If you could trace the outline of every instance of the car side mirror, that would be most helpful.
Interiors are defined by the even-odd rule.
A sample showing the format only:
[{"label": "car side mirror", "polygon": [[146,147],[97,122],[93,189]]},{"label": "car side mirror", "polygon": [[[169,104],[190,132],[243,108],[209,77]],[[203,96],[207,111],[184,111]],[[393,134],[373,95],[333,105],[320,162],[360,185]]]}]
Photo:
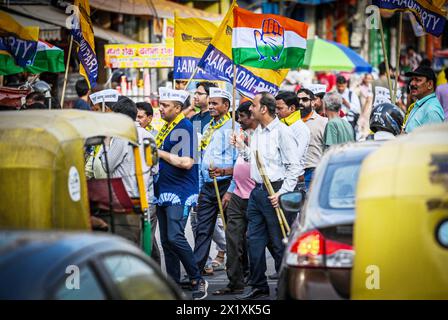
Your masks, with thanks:
[{"label": "car side mirror", "polygon": [[298,213],[300,210],[302,206],[305,199],[305,193],[301,191],[297,192],[291,192],[283,194],[279,197],[280,207],[281,207],[283,211],[291,213]]},{"label": "car side mirror", "polygon": [[143,141],[144,148],[145,154],[145,160],[148,167],[151,167],[157,165],[159,161],[158,151],[157,146],[154,140],[148,138],[144,138]]}]

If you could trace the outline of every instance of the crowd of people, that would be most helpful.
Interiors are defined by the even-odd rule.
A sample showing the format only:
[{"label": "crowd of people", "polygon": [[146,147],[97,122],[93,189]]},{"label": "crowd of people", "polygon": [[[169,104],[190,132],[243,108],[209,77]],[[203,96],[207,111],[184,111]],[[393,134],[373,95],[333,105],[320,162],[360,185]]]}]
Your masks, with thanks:
[{"label": "crowd of people", "polygon": [[[233,295],[243,300],[269,296],[265,249],[269,251],[275,261],[275,270],[279,272],[284,250],[283,235],[275,210],[279,205],[279,195],[297,190],[307,191],[310,187],[314,172],[326,150],[334,145],[364,140],[388,140],[410,132],[421,126],[445,121],[448,109],[448,85],[436,86],[436,75],[430,67],[419,64],[414,70],[407,73],[409,94],[406,103],[401,100],[395,105],[387,102],[374,105],[374,87],[384,81],[381,67],[380,76],[376,81],[370,74],[365,74],[358,88],[350,88],[349,79],[344,75],[336,76],[333,90],[322,84],[304,84],[294,91],[280,91],[275,95],[262,91],[251,100],[242,98],[236,110],[236,124],[232,118],[232,94],[211,81],[198,82],[190,102],[191,93],[181,89],[159,88],[159,111],[164,124],[158,132],[152,125],[153,111],[151,104],[146,102],[135,103],[127,97],[121,95],[116,103],[107,103],[105,111],[125,114],[135,122],[140,142],[146,137],[152,137],[156,142],[160,161],[157,168],[144,168],[153,232],[158,225],[166,272],[181,287],[192,290],[192,299],[204,299],[208,294],[207,276],[218,270],[226,269],[228,285],[215,291],[214,295]],[[105,146],[95,150],[87,157],[86,170],[88,177],[105,178],[107,169],[112,177],[121,177],[130,196],[139,196],[135,179],[129,178],[135,175],[134,157],[131,147],[124,139],[106,139]],[[75,84],[79,99],[75,104],[77,109],[101,111],[99,106],[90,106],[88,98],[90,91],[84,79]],[[30,108],[44,108],[42,94],[34,93],[27,96],[26,105]],[[269,193],[259,169],[261,163],[275,193]],[[194,234],[194,247],[188,243],[185,232],[189,220]],[[161,260],[157,242],[153,235],[152,257],[160,264]],[[216,242],[218,254],[215,258],[209,257],[212,241]],[[218,201],[221,201],[225,220],[220,217]],[[286,216],[287,223],[292,224],[296,216]],[[185,278],[181,273],[181,262],[186,272]],[[108,160],[103,156],[107,152]]]}]

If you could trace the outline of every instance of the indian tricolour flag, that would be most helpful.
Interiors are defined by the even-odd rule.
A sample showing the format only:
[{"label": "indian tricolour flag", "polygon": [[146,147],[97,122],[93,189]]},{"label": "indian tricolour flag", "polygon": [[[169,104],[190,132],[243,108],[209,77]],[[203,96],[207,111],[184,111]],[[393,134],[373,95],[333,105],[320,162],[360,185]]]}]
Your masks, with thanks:
[{"label": "indian tricolour flag", "polygon": [[35,74],[46,72],[50,72],[57,73],[65,71],[64,58],[64,51],[57,47],[44,41],[40,40],[38,42],[36,55],[33,64],[24,68],[16,65],[13,57],[0,45],[0,75],[6,75],[18,73],[25,71]]},{"label": "indian tricolour flag", "polygon": [[234,9],[234,25],[232,37],[232,51],[234,64],[266,69],[281,69],[296,68],[301,66],[303,62],[306,50],[308,25],[304,23],[278,15],[268,14],[256,14],[238,7]]}]

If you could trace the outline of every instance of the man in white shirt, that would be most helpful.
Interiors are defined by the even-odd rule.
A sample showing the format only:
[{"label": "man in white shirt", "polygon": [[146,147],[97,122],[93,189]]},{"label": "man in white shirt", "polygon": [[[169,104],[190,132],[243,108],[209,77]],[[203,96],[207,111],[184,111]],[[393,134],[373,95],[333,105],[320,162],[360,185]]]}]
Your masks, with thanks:
[{"label": "man in white shirt", "polygon": [[[266,261],[265,252],[268,242],[272,248],[271,252],[274,258],[276,271],[279,272],[284,250],[284,246],[282,242],[282,234],[274,207],[278,207],[278,199],[281,194],[293,191],[296,187],[300,171],[300,160],[297,156],[298,152],[298,146],[291,128],[281,122],[276,116],[276,100],[270,93],[264,92],[256,95],[250,108],[254,119],[258,121],[259,125],[255,131],[249,149],[237,135],[232,136],[231,143],[237,146],[245,160],[250,162],[251,178],[257,183],[250,195],[247,212],[248,226],[247,237],[250,271],[249,285],[252,287],[250,291],[236,298],[242,300],[249,300],[269,296],[269,288],[266,276]],[[270,197],[265,187],[256,163],[256,153],[257,151],[274,190],[275,194]]]},{"label": "man in white shirt", "polygon": [[299,182],[303,184],[303,190],[305,187],[304,182],[305,164],[305,160],[310,140],[310,131],[301,118],[301,112],[298,107],[299,103],[296,95],[292,92],[285,91],[280,93],[275,97],[276,101],[276,105],[277,115],[281,122],[282,122],[289,126],[292,130],[298,146],[299,150],[298,154],[296,155],[300,160],[300,165]]},{"label": "man in white shirt", "polygon": [[343,100],[342,110],[346,115],[350,110],[356,114],[360,114],[361,110],[361,106],[360,103],[359,98],[353,91],[348,88],[348,82],[347,80],[344,76],[340,75],[337,77],[336,84],[337,92],[341,95]]}]

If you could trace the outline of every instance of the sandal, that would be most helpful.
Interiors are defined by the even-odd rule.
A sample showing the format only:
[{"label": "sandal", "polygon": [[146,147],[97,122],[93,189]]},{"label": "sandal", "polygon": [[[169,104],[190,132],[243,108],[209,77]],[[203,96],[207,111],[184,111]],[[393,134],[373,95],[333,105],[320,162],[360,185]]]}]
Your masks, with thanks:
[{"label": "sandal", "polygon": [[220,271],[225,270],[225,257],[218,254],[212,262],[212,266],[214,271]]},{"label": "sandal", "polygon": [[213,292],[212,294],[215,295],[221,295],[238,294],[242,294],[244,291],[244,289],[234,289],[229,287],[226,287],[219,289]]}]

